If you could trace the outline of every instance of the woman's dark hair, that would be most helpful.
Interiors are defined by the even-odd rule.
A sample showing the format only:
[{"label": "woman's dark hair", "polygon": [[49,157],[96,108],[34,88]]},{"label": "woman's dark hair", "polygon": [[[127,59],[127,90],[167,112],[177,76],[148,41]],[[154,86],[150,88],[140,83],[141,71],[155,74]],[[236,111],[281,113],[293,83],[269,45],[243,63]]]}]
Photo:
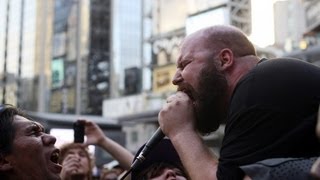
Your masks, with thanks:
[{"label": "woman's dark hair", "polygon": [[156,162],[144,170],[137,174],[136,179],[144,180],[148,180],[148,179],[157,177],[162,174],[165,169],[167,168],[172,169],[176,168],[180,170],[181,176],[186,177],[184,178],[189,179],[188,175],[184,172],[186,172],[182,165],[178,163],[175,164],[163,162]]},{"label": "woman's dark hair", "polygon": [[15,135],[15,129],[13,125],[14,116],[17,115],[23,116],[26,117],[25,113],[21,110],[11,105],[7,104],[3,105],[0,105],[0,154],[6,154],[10,153],[12,149],[12,145]]},{"label": "woman's dark hair", "polygon": [[[166,138],[165,138],[160,141],[148,155],[138,168],[132,170],[131,177],[132,180],[138,180],[147,179],[154,176],[161,174],[164,170],[165,168],[169,168],[172,169],[176,168],[180,170],[182,175],[189,179],[185,170],[183,167],[182,163],[179,156],[170,140]],[[136,152],[135,158],[135,160],[142,150],[144,148],[145,144],[141,146],[137,153]]]}]

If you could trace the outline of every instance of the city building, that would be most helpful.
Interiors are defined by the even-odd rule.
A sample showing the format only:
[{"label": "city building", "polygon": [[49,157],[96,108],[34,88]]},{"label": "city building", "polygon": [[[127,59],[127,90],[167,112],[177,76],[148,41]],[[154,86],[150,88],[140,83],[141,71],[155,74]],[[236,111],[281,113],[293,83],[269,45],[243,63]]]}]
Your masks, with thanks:
[{"label": "city building", "polygon": [[[2,25],[0,29],[0,103],[11,104],[22,108],[33,118],[42,122],[49,133],[54,130],[68,130],[72,132],[72,123],[79,117],[91,119],[99,124],[109,136],[124,145],[125,141],[121,127],[114,119],[102,116],[102,100],[110,98],[111,64],[111,36],[112,30],[111,26],[112,1],[97,0],[0,0],[0,21]],[[102,161],[111,158],[97,149],[97,154]]]},{"label": "city building", "polygon": [[0,21],[2,25],[0,29],[0,72],[1,80],[0,97],[1,103],[6,103],[16,105],[25,109],[36,111],[43,111],[43,105],[41,101],[46,99],[45,95],[42,93],[48,90],[47,86],[50,79],[48,75],[50,68],[46,65],[50,60],[51,45],[52,13],[49,8],[52,7],[52,1],[42,1],[32,0],[28,1],[22,0],[4,0],[0,2]]},{"label": "city building", "polygon": [[297,49],[300,49],[300,43],[303,38],[303,34],[306,30],[305,15],[305,9],[300,7],[303,7],[303,2],[300,0],[292,0],[288,1],[276,1],[274,4],[274,14],[275,42],[274,46],[279,48],[287,52]]},{"label": "city building", "polygon": [[110,79],[111,55],[110,51],[111,29],[111,5],[110,1],[92,0],[91,1],[85,0],[76,1],[60,0],[55,0],[54,17],[54,24],[51,67],[52,71],[52,76],[50,96],[49,112],[69,114],[80,114],[101,115],[102,100],[110,97]]},{"label": "city building", "polygon": [[50,112],[58,113],[79,114],[102,115],[102,100],[120,97],[124,95],[128,95],[140,93],[141,89],[141,72],[142,34],[141,1],[137,0],[128,2],[124,1],[86,0],[77,1],[61,0],[55,0],[55,8],[52,56],[52,78],[50,100]]},{"label": "city building", "polygon": [[[320,32],[320,17],[319,13],[320,3],[318,0],[305,0],[301,2],[302,4],[305,15],[304,18],[305,27],[300,35],[301,37],[299,48],[294,49],[291,51],[284,54],[285,56],[297,58],[310,62],[316,65],[320,66]],[[292,9],[292,13],[296,13],[296,9]]]}]

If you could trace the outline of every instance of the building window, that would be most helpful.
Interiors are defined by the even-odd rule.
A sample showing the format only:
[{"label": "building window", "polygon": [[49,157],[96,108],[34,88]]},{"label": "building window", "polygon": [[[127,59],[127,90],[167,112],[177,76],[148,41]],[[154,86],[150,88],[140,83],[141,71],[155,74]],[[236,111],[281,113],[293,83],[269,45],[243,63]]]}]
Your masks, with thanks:
[{"label": "building window", "polygon": [[138,135],[137,131],[132,131],[131,134],[131,142],[133,143],[137,143],[138,141]]}]

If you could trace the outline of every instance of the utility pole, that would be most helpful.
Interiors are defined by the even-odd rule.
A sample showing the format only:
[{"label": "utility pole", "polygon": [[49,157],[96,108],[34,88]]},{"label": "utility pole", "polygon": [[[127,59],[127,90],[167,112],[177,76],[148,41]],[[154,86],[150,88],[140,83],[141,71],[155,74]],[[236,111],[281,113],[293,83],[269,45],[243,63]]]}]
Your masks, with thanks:
[{"label": "utility pole", "polygon": [[76,51],[77,72],[76,81],[76,102],[75,108],[76,106],[75,113],[76,115],[80,115],[81,113],[81,102],[82,104],[81,97],[81,81],[82,73],[81,68],[82,70],[81,51],[81,16],[82,0],[78,0],[77,3],[77,26]]},{"label": "utility pole", "polygon": [[9,20],[10,4],[10,0],[7,0],[6,16],[5,35],[5,44],[4,59],[4,63],[3,80],[3,95],[2,104],[6,104],[6,93],[7,77],[7,62],[8,46],[8,40]]},{"label": "utility pole", "polygon": [[19,52],[18,65],[18,69],[17,86],[17,107],[21,106],[21,101],[22,101],[21,97],[21,93],[22,89],[21,84],[22,79],[21,76],[22,56],[23,36],[24,16],[24,0],[21,0],[21,6],[20,23],[19,41]]},{"label": "utility pole", "polygon": [[42,26],[41,28],[43,33],[40,33],[40,38],[41,48],[39,62],[39,77],[38,94],[39,92],[37,107],[38,112],[45,112],[46,106],[47,108],[46,101],[46,96],[45,92],[46,88],[45,66],[45,64],[47,61],[46,57],[46,53],[47,47],[46,48],[47,36],[47,27],[48,7],[47,3],[49,3],[49,2],[45,0],[46,1],[41,1],[43,9],[42,7],[41,12],[41,22]]}]

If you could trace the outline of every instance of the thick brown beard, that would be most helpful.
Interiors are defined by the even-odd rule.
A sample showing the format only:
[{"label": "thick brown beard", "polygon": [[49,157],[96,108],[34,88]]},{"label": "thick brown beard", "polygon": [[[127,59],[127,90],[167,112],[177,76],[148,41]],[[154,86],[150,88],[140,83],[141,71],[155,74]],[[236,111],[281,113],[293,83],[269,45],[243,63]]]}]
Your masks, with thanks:
[{"label": "thick brown beard", "polygon": [[210,64],[203,69],[200,73],[199,78],[199,88],[197,91],[197,97],[194,97],[195,101],[196,123],[196,127],[198,131],[202,134],[207,134],[217,130],[221,122],[225,119],[226,115],[226,104],[225,106],[227,91],[227,81],[225,77],[222,73],[218,71],[214,64]]}]

